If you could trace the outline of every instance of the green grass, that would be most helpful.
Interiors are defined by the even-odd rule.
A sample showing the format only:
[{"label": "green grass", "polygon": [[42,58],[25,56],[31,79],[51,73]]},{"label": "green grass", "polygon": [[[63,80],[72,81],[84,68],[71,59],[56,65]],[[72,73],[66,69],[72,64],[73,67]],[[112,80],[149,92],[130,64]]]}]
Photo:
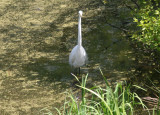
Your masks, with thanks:
[{"label": "green grass", "polygon": [[102,71],[101,73],[105,82],[105,88],[99,87],[100,86],[95,86],[91,88],[87,88],[86,86],[88,75],[88,74],[84,77],[82,77],[82,82],[81,84],[79,80],[74,74],[74,76],[78,81],[80,84],[81,85],[76,85],[82,90],[81,95],[82,93],[82,98],[79,102],[76,98],[72,93],[68,93],[69,97],[69,100],[67,97],[64,104],[64,106],[59,109],[55,108],[55,111],[56,109],[58,115],[133,115],[135,105],[140,105],[144,108],[147,108],[143,103],[139,96],[135,93],[132,93],[130,90],[130,86],[123,86],[122,83],[117,83],[115,87],[113,88],[111,87],[105,77],[104,77]]}]

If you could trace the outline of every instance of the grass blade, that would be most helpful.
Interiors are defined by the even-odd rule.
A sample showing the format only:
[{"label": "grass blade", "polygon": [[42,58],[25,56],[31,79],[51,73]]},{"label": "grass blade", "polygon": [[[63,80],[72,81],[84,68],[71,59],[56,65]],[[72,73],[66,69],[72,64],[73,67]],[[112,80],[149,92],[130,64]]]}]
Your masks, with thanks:
[{"label": "grass blade", "polygon": [[93,94],[97,96],[104,104],[109,111],[111,115],[113,115],[113,114],[110,108],[104,99],[97,93],[87,88],[77,85],[79,87],[83,88]]}]

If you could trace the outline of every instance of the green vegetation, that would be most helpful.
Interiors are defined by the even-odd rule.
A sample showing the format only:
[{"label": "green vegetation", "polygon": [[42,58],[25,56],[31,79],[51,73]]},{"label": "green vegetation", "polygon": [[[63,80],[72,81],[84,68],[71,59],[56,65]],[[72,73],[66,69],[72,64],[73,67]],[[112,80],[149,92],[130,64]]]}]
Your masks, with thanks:
[{"label": "green vegetation", "polygon": [[[72,92],[66,92],[67,96],[65,99],[64,105],[59,109],[58,108],[54,108],[56,111],[58,115],[128,115],[141,114],[142,109],[145,111],[144,114],[150,115],[150,114],[148,107],[142,102],[147,102],[147,101],[151,102],[154,106],[151,110],[152,115],[159,115],[160,111],[158,107],[160,106],[160,97],[156,105],[154,105],[154,98],[147,97],[141,98],[135,92],[131,92],[130,88],[134,87],[144,91],[146,92],[148,91],[136,85],[132,85],[132,87],[129,85],[122,85],[122,83],[117,83],[115,87],[111,87],[101,71],[101,73],[105,82],[105,87],[95,86],[91,88],[87,88],[86,86],[88,74],[87,75],[82,77],[82,84],[79,80],[75,75],[73,75],[79,83],[81,85],[76,85],[81,89],[81,93],[82,97],[80,101]],[[153,91],[160,95],[160,91],[158,87],[149,79],[153,87],[146,86],[148,87]],[[41,114],[52,115],[53,115],[52,111],[46,108],[45,108],[40,111]],[[143,99],[146,98],[146,101]]]},{"label": "green vegetation", "polygon": [[134,22],[136,22],[138,27],[140,27],[132,36],[132,38],[137,40],[137,41],[141,42],[146,45],[146,46],[156,50],[160,51],[160,9],[159,5],[158,0],[151,0],[145,1],[147,0],[143,0],[138,2],[140,7],[136,9],[134,13],[135,17],[134,18]]},{"label": "green vegetation", "polygon": [[[117,83],[114,89],[109,84],[105,77],[103,76],[105,83],[105,88],[95,86],[95,87],[90,88],[86,88],[86,83],[88,75],[85,76],[87,77],[82,77],[82,81],[81,85],[77,85],[82,89],[82,98],[79,102],[76,98],[71,92],[69,95],[69,101],[65,100],[64,106],[60,109],[58,109],[56,108],[58,114],[61,115],[104,115],[133,115],[134,111],[135,113],[134,107],[136,107],[136,105],[140,105],[144,108],[147,108],[143,103],[139,96],[135,93],[132,93],[130,90],[130,86],[125,86],[121,84],[123,83]],[[76,76],[75,77],[80,83],[80,82]]]}]

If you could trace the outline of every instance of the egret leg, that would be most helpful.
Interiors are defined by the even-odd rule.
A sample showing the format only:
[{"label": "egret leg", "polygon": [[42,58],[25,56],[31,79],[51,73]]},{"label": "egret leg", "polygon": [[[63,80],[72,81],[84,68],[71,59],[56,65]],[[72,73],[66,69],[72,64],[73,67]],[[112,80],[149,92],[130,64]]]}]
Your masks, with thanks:
[{"label": "egret leg", "polygon": [[74,71],[73,71],[75,75],[78,75],[76,76],[80,75],[80,67],[78,68],[74,68]]},{"label": "egret leg", "polygon": [[79,76],[80,74],[80,66],[79,68]]}]

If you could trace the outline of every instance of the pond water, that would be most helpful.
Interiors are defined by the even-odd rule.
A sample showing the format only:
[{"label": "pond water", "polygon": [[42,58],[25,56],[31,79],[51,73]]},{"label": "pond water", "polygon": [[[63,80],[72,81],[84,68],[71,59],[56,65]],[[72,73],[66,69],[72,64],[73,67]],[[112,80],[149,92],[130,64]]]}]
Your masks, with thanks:
[{"label": "pond water", "polygon": [[[0,1],[0,13],[1,11],[0,24],[1,28],[0,43],[0,96],[0,114],[29,114],[27,113],[35,114],[39,113],[40,110],[46,107],[54,112],[53,107],[60,107],[64,100],[65,96],[65,91],[75,88],[74,84],[75,78],[70,74],[73,72],[68,62],[69,54],[71,50],[77,43],[78,23],[78,10],[82,9],[84,13],[82,20],[82,27],[83,47],[85,48],[88,55],[88,62],[85,66],[81,68],[81,75],[89,74],[88,79],[88,84],[102,85],[103,80],[99,71],[99,67],[101,68],[104,74],[110,83],[115,83],[118,81],[123,81],[129,78],[135,71],[135,61],[137,57],[129,42],[122,31],[107,24],[104,20],[102,22],[103,15],[101,15],[101,10],[105,7],[101,7],[99,2],[95,1],[86,1],[78,2],[74,0],[69,0],[61,1],[57,0],[53,1],[48,0],[44,1],[36,0],[27,1],[23,0]],[[122,23],[117,21],[115,18],[109,18],[111,23],[117,26],[122,25]],[[124,10],[122,7],[122,13],[124,16]],[[76,89],[74,93],[79,89]]]}]

